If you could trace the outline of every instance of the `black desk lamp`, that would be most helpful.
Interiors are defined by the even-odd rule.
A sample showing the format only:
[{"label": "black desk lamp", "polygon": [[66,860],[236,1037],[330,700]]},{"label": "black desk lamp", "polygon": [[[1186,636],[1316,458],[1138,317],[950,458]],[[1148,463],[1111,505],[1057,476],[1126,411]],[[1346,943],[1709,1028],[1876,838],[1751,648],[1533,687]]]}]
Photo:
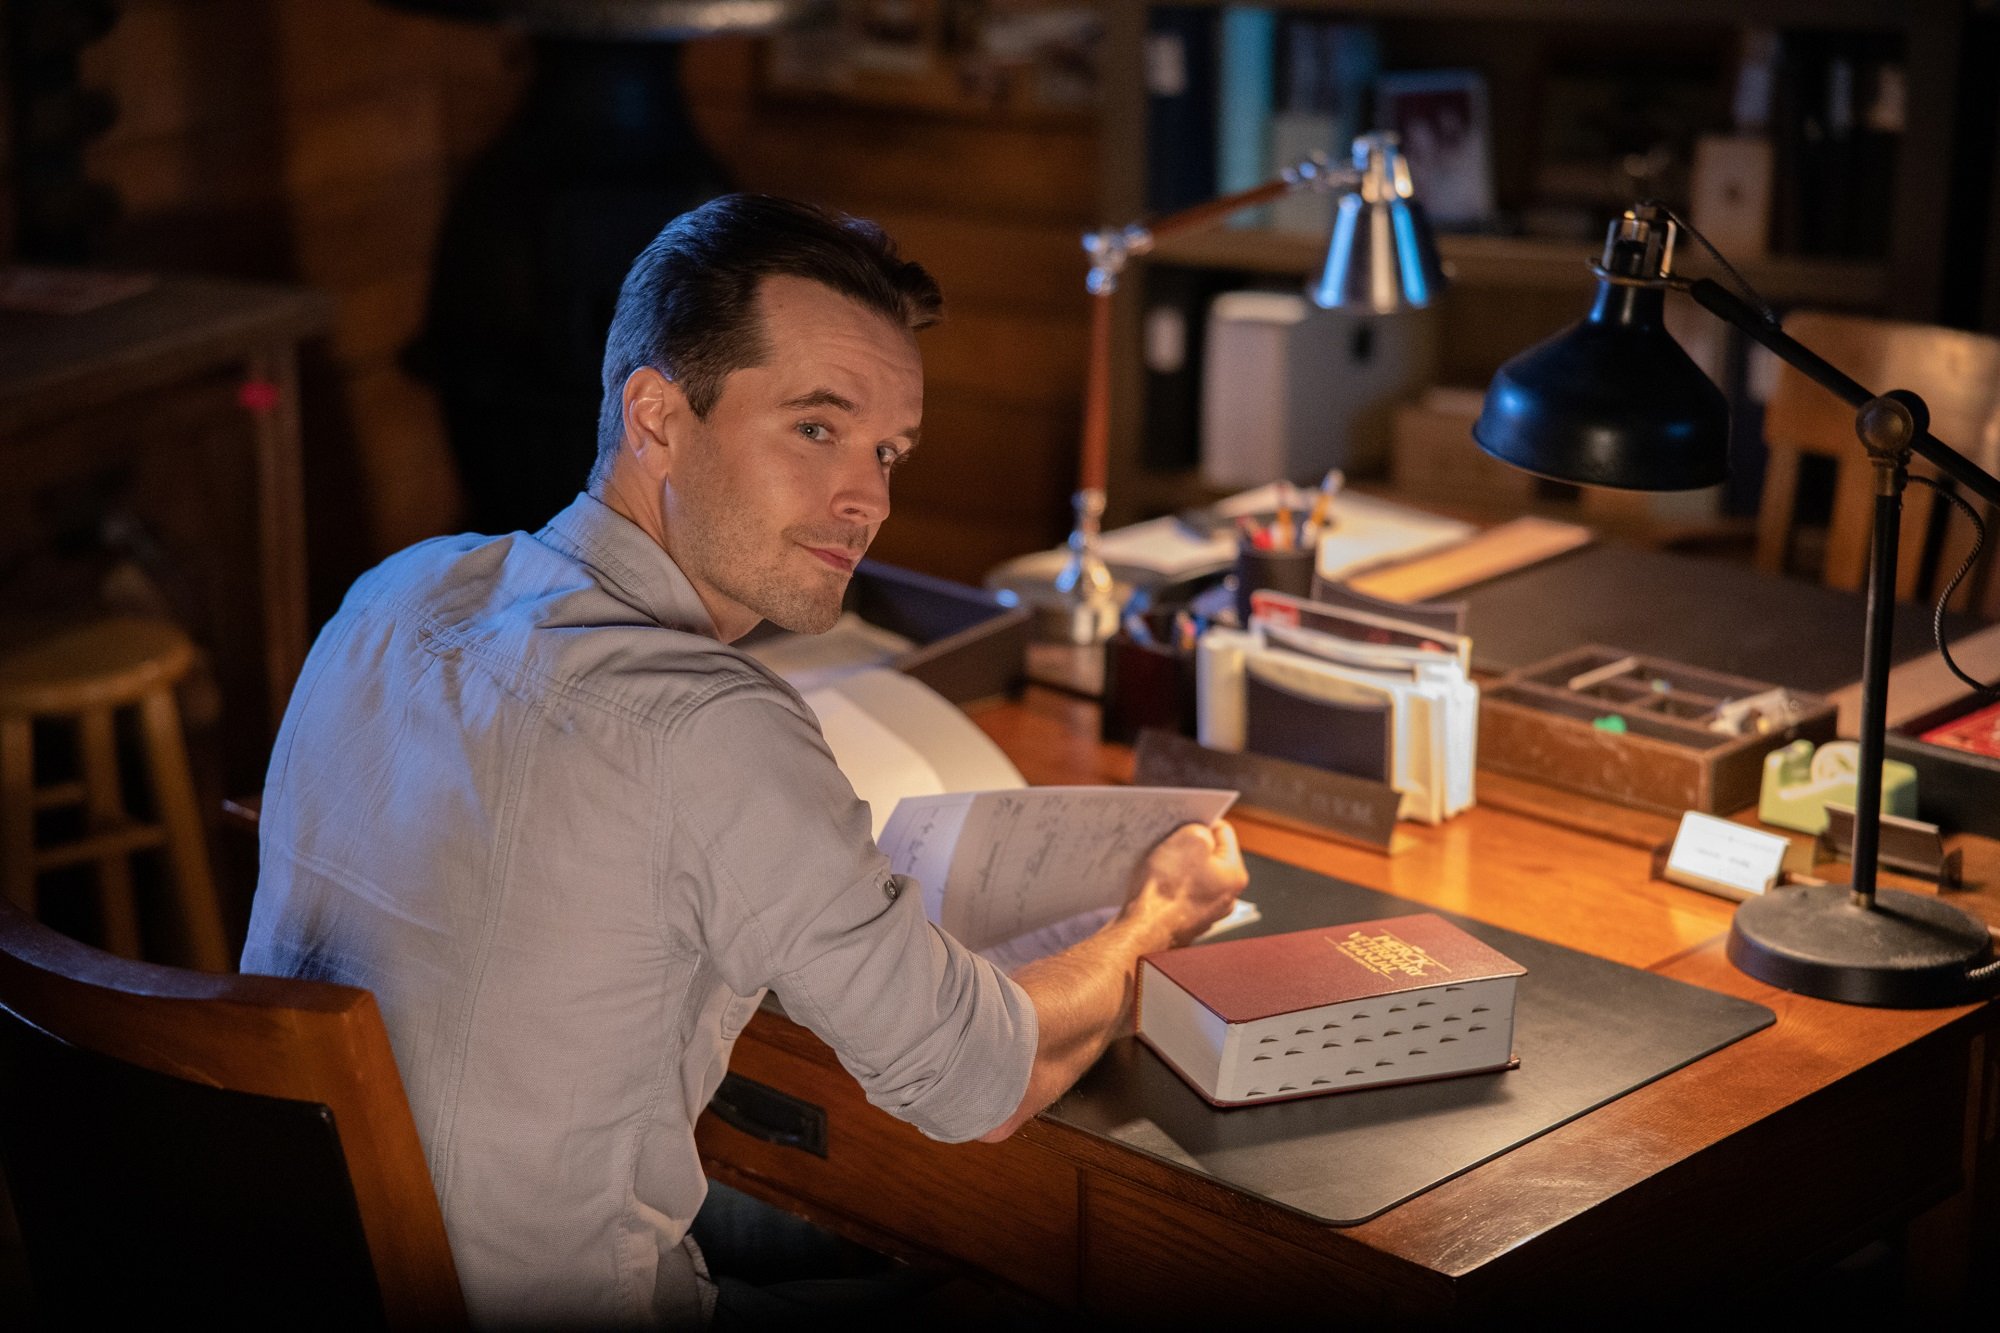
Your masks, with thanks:
[{"label": "black desk lamp", "polygon": [[1894,1007],[1933,1007],[1969,1002],[1987,991],[1999,970],[1985,925],[1937,897],[1876,888],[1886,705],[1901,498],[1913,452],[1978,497],[2000,505],[2000,481],[1930,435],[1924,402],[1905,390],[1874,395],[1783,332],[1771,311],[1755,307],[1711,279],[1688,281],[1670,271],[1679,222],[1663,207],[1642,203],[1612,224],[1602,259],[1594,308],[1582,322],[1507,362],[1496,375],[1472,434],[1484,452],[1521,469],[1567,482],[1639,490],[1680,490],[1716,485],[1726,474],[1727,410],[1724,398],[1664,329],[1666,289],[1679,289],[1856,409],[1856,431],[1875,468],[1875,510],[1866,604],[1852,884],[1785,887],[1744,903],[1734,917],[1727,952],[1739,970],[1787,990],[1843,1002]]}]

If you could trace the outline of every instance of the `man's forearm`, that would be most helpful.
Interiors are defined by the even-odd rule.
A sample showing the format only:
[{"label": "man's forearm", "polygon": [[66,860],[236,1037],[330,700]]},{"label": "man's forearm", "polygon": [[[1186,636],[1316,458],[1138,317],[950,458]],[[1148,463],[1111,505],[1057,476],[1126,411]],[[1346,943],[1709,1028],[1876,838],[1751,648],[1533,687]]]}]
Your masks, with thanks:
[{"label": "man's forearm", "polygon": [[1064,951],[1024,967],[1014,978],[1034,1003],[1038,1024],[1037,1050],[1027,1092],[1014,1116],[986,1137],[988,1142],[1005,1138],[1065,1090],[1091,1066],[1130,1014],[1138,957],[1171,945],[1171,932],[1156,919],[1136,914],[1119,916],[1095,934]]}]

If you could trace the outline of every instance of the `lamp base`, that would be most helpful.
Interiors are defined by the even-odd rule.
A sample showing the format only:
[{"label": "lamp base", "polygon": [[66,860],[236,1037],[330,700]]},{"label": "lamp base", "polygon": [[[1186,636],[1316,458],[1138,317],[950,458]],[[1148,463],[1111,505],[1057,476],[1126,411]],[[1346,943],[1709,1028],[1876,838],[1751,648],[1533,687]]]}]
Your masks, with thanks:
[{"label": "lamp base", "polygon": [[1793,992],[1846,1003],[1891,1008],[1934,1008],[1970,1003],[1992,988],[1974,981],[1969,972],[1992,957],[1992,940],[1984,923],[1936,897],[1894,890],[1877,890],[1872,906],[1860,906],[1848,885],[1781,887],[1744,903],[1734,917],[1726,951],[1731,962],[1748,975]]},{"label": "lamp base", "polygon": [[1106,504],[1103,490],[1086,486],[1075,495],[1076,524],[1067,543],[1069,555],[1048,597],[1035,599],[1035,634],[1040,640],[1094,648],[1108,641],[1118,630],[1121,603],[1111,574],[1099,552],[1101,518]]}]

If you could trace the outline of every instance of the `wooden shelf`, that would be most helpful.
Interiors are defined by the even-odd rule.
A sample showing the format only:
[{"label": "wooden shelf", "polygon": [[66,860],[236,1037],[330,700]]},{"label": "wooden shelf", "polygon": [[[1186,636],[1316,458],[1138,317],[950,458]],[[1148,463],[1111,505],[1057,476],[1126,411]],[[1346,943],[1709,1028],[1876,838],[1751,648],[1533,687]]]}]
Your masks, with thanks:
[{"label": "wooden shelf", "polygon": [[[1600,248],[1594,242],[1483,235],[1441,235],[1438,246],[1454,282],[1487,288],[1590,292],[1594,279],[1588,265]],[[1325,235],[1257,229],[1217,229],[1164,240],[1149,258],[1153,261],[1201,268],[1229,268],[1279,276],[1310,277],[1318,272],[1328,244]],[[1886,292],[1886,266],[1880,262],[1792,257],[1741,260],[1730,258],[1745,278],[1764,298],[1779,305],[1828,305],[1842,308],[1871,307],[1880,303]],[[1711,262],[1691,244],[1677,255],[1676,270],[1688,276],[1718,276]]]}]

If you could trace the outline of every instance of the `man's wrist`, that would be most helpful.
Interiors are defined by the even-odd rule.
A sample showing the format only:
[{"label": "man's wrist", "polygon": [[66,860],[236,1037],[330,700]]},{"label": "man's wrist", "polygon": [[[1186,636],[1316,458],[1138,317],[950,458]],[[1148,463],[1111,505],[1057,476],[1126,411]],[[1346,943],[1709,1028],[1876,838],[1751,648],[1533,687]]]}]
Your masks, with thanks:
[{"label": "man's wrist", "polygon": [[1174,925],[1172,908],[1149,892],[1150,882],[1131,898],[1117,920],[1128,932],[1134,961],[1146,954],[1179,947],[1179,934]]}]

